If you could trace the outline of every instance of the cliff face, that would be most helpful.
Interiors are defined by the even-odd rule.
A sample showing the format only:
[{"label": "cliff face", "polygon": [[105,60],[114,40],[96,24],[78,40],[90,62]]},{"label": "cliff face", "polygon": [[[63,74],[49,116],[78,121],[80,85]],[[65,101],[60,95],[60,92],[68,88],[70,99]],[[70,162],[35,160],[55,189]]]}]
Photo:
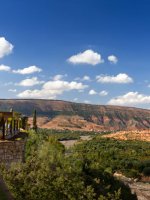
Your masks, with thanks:
[{"label": "cliff face", "polygon": [[63,101],[55,100],[0,100],[0,110],[5,111],[3,110],[8,110],[12,108],[16,111],[22,112],[24,114],[31,116],[34,109],[36,109],[39,117],[39,123],[41,127],[50,128],[70,129],[85,130],[127,130],[142,129],[146,129],[150,128],[150,110],[135,108],[115,106],[92,105],[88,104],[75,103]]}]

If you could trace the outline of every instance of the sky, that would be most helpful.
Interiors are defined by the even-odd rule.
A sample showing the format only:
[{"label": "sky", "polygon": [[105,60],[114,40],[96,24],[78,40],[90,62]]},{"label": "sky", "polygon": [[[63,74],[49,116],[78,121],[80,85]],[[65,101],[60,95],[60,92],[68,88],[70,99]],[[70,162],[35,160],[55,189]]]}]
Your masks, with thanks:
[{"label": "sky", "polygon": [[1,0],[0,25],[0,98],[41,99],[56,99],[94,104],[130,106],[145,108],[150,109],[150,11],[150,0],[94,0],[57,0]]}]

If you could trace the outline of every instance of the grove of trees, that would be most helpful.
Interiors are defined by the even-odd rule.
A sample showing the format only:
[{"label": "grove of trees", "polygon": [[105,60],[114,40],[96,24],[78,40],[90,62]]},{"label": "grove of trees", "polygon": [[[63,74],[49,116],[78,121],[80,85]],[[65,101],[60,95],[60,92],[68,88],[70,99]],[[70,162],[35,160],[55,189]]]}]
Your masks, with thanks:
[{"label": "grove of trees", "polygon": [[108,139],[102,139],[101,137],[97,136],[90,141],[81,143],[77,145],[73,148],[68,150],[58,141],[58,137],[43,130],[39,130],[37,133],[30,131],[29,136],[27,140],[25,154],[25,162],[23,163],[12,164],[11,168],[8,169],[1,165],[1,172],[5,181],[14,197],[17,200],[85,200],[136,200],[137,198],[135,194],[131,194],[130,188],[114,178],[112,173],[118,171],[130,177],[138,177],[144,173],[149,173],[148,169],[149,165],[150,153],[149,143],[143,142],[119,141]]}]

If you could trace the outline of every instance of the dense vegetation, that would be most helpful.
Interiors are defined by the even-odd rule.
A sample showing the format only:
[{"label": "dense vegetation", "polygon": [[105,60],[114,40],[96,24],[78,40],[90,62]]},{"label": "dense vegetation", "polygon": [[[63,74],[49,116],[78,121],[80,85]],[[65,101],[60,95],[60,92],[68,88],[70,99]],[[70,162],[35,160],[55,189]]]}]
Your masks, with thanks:
[{"label": "dense vegetation", "polygon": [[[1,170],[3,177],[16,200],[39,200],[59,200],[57,199],[66,200],[124,200],[128,199],[132,200],[137,199],[135,195],[132,195],[130,189],[122,183],[117,180],[115,180],[110,171],[105,166],[106,164],[102,162],[102,158],[99,151],[96,155],[96,150],[98,143],[94,143],[95,139],[93,141],[76,146],[70,153],[66,151],[64,147],[58,140],[58,139],[42,131],[38,132],[40,133],[30,132],[27,142],[26,149],[26,162],[21,164],[13,164],[10,169],[1,168]],[[107,141],[105,144],[106,146],[105,151],[107,151]]]},{"label": "dense vegetation", "polygon": [[73,155],[78,158],[83,157],[87,161],[90,168],[98,169],[102,168],[109,173],[120,172],[126,176],[128,177],[137,178],[143,175],[149,176],[150,174],[150,143],[148,142],[136,141],[122,141],[106,138],[101,138],[99,135],[92,140],[86,143],[78,144],[80,145],[75,146],[74,151],[77,154]]}]

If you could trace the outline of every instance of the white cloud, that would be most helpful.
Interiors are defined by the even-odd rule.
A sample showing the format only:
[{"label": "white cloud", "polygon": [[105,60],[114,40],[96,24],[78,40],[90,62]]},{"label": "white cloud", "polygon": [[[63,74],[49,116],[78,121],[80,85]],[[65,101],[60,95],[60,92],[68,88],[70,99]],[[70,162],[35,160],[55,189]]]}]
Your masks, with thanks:
[{"label": "white cloud", "polygon": [[86,76],[83,76],[82,80],[85,81],[90,81],[91,80],[89,76],[85,75]]},{"label": "white cloud", "polygon": [[31,66],[21,69],[13,70],[13,73],[21,74],[25,75],[23,74],[31,74],[37,72],[41,72],[42,70],[42,69],[36,66]]},{"label": "white cloud", "polygon": [[108,94],[108,92],[104,90],[100,92],[99,95],[102,96],[107,96]]},{"label": "white cloud", "polygon": [[83,81],[90,81],[91,79],[89,76],[85,75],[81,78],[79,77],[74,78],[76,79],[73,79],[77,81],[77,80],[80,81],[78,80]]},{"label": "white cloud", "polygon": [[7,72],[11,70],[12,69],[8,66],[1,64],[0,67],[0,71],[7,71]]},{"label": "white cloud", "polygon": [[121,96],[119,96],[110,100],[108,103],[108,104],[113,105],[125,105],[132,106],[140,104],[149,104],[150,102],[150,96],[147,96],[143,94],[141,94],[137,92],[129,92]]},{"label": "white cloud", "polygon": [[90,50],[87,50],[81,53],[79,53],[76,55],[71,56],[68,60],[70,63],[77,64],[85,64],[96,65],[104,62],[104,61],[99,53],[92,51],[94,50],[88,49]]},{"label": "white cloud", "polygon": [[7,91],[11,92],[15,92],[14,93],[18,91],[15,89],[10,89]]},{"label": "white cloud", "polygon": [[12,53],[13,49],[13,45],[4,38],[5,37],[0,37],[0,58],[2,58],[6,55],[10,55],[8,54]]},{"label": "white cloud", "polygon": [[92,89],[92,90],[89,91],[89,95],[96,95],[98,93],[96,91]]},{"label": "white cloud", "polygon": [[110,63],[116,64],[118,62],[118,58],[116,56],[112,55],[108,56],[108,61],[110,61]]},{"label": "white cloud", "polygon": [[133,79],[126,74],[125,73],[121,73],[115,76],[102,75],[96,76],[97,82],[104,83],[116,83],[121,84],[132,83],[133,81]]},{"label": "white cloud", "polygon": [[67,77],[67,74],[64,75],[58,74],[56,75],[52,78],[54,81],[61,80],[66,77]]},{"label": "white cloud", "polygon": [[84,84],[80,83],[74,81],[70,82],[58,80],[59,81],[50,81],[46,82],[43,86],[44,89],[49,90],[57,90],[64,91],[75,90],[73,89],[78,90],[87,88],[87,85],[82,85]]},{"label": "white cloud", "polygon": [[58,96],[56,95],[60,95],[64,92],[74,90],[82,90],[88,87],[87,85],[83,85],[83,84],[79,82],[80,83],[73,81],[71,82],[59,80],[57,81],[49,81],[45,83],[42,87],[42,89],[38,90],[26,90],[18,94],[17,96],[21,98],[32,98],[49,99],[54,99]]},{"label": "white cloud", "polygon": [[92,90],[89,91],[89,95],[94,95],[107,96],[108,94],[108,92],[104,90],[100,92],[99,93],[92,89]]},{"label": "white cloud", "polygon": [[45,82],[43,81],[38,80],[38,78],[36,77],[31,77],[33,78],[28,78],[23,80],[19,83],[15,84],[21,86],[32,86],[42,84]]}]

